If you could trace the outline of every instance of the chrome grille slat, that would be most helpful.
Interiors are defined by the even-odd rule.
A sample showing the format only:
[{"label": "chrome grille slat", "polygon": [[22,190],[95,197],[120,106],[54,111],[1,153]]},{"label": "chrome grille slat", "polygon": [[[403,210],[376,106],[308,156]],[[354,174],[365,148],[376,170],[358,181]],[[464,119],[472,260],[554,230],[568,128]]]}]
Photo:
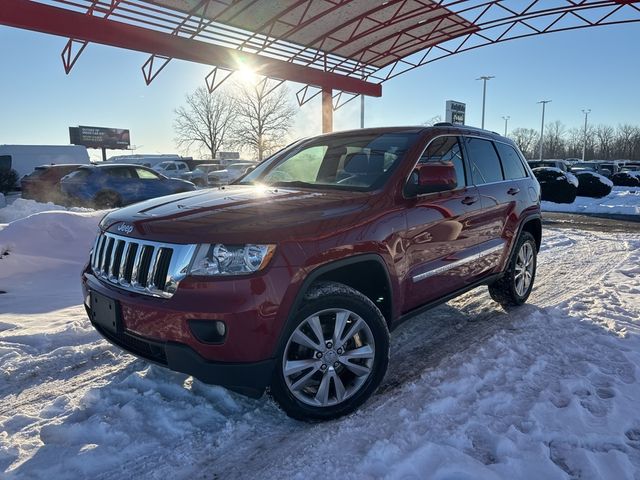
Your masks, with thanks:
[{"label": "chrome grille slat", "polygon": [[122,286],[125,280],[124,276],[126,268],[127,262],[131,248],[132,248],[133,242],[125,241],[125,243],[122,252],[120,263],[118,270],[118,281]]},{"label": "chrome grille slat", "polygon": [[151,289],[151,290],[155,289],[154,280],[155,274],[157,270],[161,247],[159,248],[154,248],[149,265],[146,284],[147,288]]},{"label": "chrome grille slat", "polygon": [[91,259],[91,266],[95,275],[103,281],[122,289],[148,295],[166,298],[170,298],[176,291],[178,284],[186,275],[189,264],[196,249],[196,245],[183,245],[154,242],[121,236],[106,232],[99,235],[94,244],[94,248]]}]

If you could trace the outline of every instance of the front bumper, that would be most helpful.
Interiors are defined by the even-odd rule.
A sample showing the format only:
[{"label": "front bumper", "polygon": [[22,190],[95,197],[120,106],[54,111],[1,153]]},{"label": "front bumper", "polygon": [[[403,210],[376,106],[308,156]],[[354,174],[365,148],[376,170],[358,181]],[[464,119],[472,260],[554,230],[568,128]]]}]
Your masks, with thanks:
[{"label": "front bumper", "polygon": [[[175,371],[190,375],[206,383],[219,385],[242,394],[255,398],[259,398],[269,384],[275,365],[275,359],[252,363],[228,363],[208,361],[186,345],[173,342],[158,342],[137,336],[127,332],[118,333],[109,331],[92,322],[92,324],[101,335],[111,343],[136,356]],[[90,309],[85,305],[89,318],[92,318]]]},{"label": "front bumper", "polygon": [[[207,383],[217,384],[250,396],[259,396],[271,380],[279,338],[286,318],[287,306],[281,302],[286,298],[291,272],[286,268],[270,268],[268,275],[209,282],[190,278],[183,280],[173,297],[166,299],[142,295],[118,288],[98,279],[87,266],[82,277],[84,298],[88,298],[91,291],[117,302],[121,328],[116,331],[108,331],[92,322],[97,330],[110,342],[137,356],[171,369],[191,375]],[[190,326],[193,322],[222,321],[226,326],[226,335],[223,342],[215,344],[202,342],[194,334]],[[85,306],[90,319],[92,318],[91,306],[86,301]]]}]

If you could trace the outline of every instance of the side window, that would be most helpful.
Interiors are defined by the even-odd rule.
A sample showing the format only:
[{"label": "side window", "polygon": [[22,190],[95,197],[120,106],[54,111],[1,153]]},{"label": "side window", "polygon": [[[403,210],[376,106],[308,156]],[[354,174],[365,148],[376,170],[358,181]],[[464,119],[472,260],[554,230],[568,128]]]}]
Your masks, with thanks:
[{"label": "side window", "polygon": [[514,148],[509,145],[501,143],[495,143],[501,160],[504,173],[506,179],[518,179],[526,177],[527,174],[520,157]]},{"label": "side window", "polygon": [[107,172],[110,177],[117,178],[131,178],[132,176],[130,171],[129,168],[112,168],[107,170]]},{"label": "side window", "polygon": [[471,177],[474,184],[477,185],[495,182],[504,180],[499,157],[494,147],[493,142],[477,138],[465,137],[464,140],[468,156],[469,163],[471,170]]},{"label": "side window", "polygon": [[139,179],[156,179],[160,177],[154,172],[141,168],[136,168],[136,173]]},{"label": "side window", "polygon": [[419,160],[418,164],[434,162],[441,163],[452,162],[455,168],[457,179],[457,188],[461,188],[466,185],[465,176],[465,169],[459,142],[457,136],[445,136],[437,138],[431,142]]},{"label": "side window", "polygon": [[180,164],[178,164],[178,169],[181,170],[186,170],[187,167],[186,164],[182,163]]},{"label": "side window", "polygon": [[175,171],[176,169],[176,168],[175,164],[169,164],[166,169],[168,171]]}]

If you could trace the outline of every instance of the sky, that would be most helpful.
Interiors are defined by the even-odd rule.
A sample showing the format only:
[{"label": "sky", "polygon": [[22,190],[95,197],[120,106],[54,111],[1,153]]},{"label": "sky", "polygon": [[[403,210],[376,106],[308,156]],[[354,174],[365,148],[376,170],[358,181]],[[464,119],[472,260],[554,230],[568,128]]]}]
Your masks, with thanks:
[{"label": "sky", "polygon": [[[638,90],[640,75],[637,47],[640,43],[640,23],[558,33],[511,41],[456,55],[417,69],[384,83],[382,98],[367,98],[365,102],[365,126],[410,125],[421,124],[438,115],[444,118],[446,99],[467,103],[467,125],[481,126],[482,82],[475,79],[483,75],[493,75],[487,86],[486,128],[503,133],[504,116],[510,116],[509,130],[519,127],[540,129],[541,106],[535,102],[548,99],[546,121],[562,121],[568,128],[581,126],[584,120],[582,108],[591,108],[590,123],[599,124],[640,123],[640,97]],[[141,67],[149,55],[93,44],[88,45],[69,75],[65,75],[60,56],[67,39],[0,26],[0,144],[69,144],[68,126],[86,125],[130,129],[134,153],[183,153],[176,148],[173,129],[174,109],[183,104],[185,95],[203,84],[210,67],[173,60],[148,87],[144,84]],[[290,139],[321,133],[320,101],[318,97],[298,110]],[[342,130],[360,127],[360,101],[355,99],[334,113],[334,130]],[[292,101],[301,84],[288,83]],[[91,158],[99,158],[99,151],[92,151]]]}]

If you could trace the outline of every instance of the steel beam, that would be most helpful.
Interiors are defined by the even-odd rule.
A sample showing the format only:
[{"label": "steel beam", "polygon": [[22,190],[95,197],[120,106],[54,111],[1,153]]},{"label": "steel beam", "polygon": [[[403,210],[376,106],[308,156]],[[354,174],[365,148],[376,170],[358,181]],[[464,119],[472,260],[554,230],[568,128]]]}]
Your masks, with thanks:
[{"label": "steel beam", "polygon": [[322,133],[331,133],[333,130],[333,110],[332,93],[331,89],[322,89]]},{"label": "steel beam", "polygon": [[272,78],[302,83],[329,90],[333,89],[370,96],[378,97],[382,95],[381,85],[342,75],[284,61],[203,42],[80,13],[27,0],[3,0],[3,6],[0,10],[0,24],[55,35],[173,58],[235,70],[247,65],[254,69],[257,74]]}]

